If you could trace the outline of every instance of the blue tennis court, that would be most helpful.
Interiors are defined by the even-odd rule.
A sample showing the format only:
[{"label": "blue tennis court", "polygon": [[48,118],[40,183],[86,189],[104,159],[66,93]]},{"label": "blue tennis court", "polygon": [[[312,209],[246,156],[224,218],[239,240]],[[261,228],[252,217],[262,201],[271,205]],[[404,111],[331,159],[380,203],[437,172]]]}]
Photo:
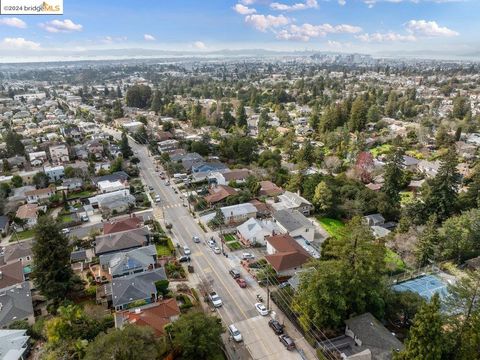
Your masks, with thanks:
[{"label": "blue tennis court", "polygon": [[447,284],[438,277],[433,275],[423,275],[425,276],[418,277],[414,279],[403,282],[392,287],[396,291],[402,292],[407,291],[411,291],[418,294],[424,298],[428,300],[437,292],[442,300],[448,295]]}]

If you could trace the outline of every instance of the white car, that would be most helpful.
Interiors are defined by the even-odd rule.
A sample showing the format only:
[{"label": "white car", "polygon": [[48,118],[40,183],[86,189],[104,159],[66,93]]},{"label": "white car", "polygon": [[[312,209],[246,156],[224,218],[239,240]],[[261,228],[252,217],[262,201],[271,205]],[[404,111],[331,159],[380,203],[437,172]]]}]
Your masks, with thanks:
[{"label": "white car", "polygon": [[212,248],[216,247],[216,243],[214,241],[210,240],[208,241],[208,245]]},{"label": "white car", "polygon": [[188,246],[184,245],[186,246],[183,246],[184,255],[191,255],[191,251]]},{"label": "white car", "polygon": [[196,235],[192,237],[192,239],[194,242],[195,243],[200,243],[200,239],[198,235],[197,237]]},{"label": "white car", "polygon": [[69,234],[70,233],[70,229],[66,228],[65,228],[60,231],[64,234]]},{"label": "white car", "polygon": [[246,253],[242,253],[242,259],[244,260],[248,260],[253,259],[256,257],[253,254],[245,252]]},{"label": "white car", "polygon": [[255,303],[255,307],[259,314],[263,316],[267,316],[269,313],[268,309],[261,303]]},{"label": "white car", "polygon": [[215,254],[220,254],[221,252],[220,248],[216,246],[213,248],[213,250]]},{"label": "white car", "polygon": [[160,195],[156,195],[155,198],[155,202],[157,203],[161,202],[161,198]]}]

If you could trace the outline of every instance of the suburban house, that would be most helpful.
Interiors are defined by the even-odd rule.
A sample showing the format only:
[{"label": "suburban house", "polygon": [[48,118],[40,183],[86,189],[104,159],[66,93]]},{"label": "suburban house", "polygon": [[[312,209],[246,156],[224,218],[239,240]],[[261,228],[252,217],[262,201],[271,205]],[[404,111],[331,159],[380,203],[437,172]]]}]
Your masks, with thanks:
[{"label": "suburban house", "polygon": [[290,234],[293,238],[302,237],[308,242],[313,242],[315,234],[315,227],[310,220],[297,210],[280,210],[273,213],[273,218],[275,222],[281,230],[282,233],[286,233]]},{"label": "suburban house", "polygon": [[62,180],[62,184],[63,188],[69,191],[74,191],[81,190],[83,186],[83,180],[80,178],[70,178],[68,179],[64,179]]},{"label": "suburban house", "polygon": [[49,148],[50,156],[52,163],[59,164],[65,163],[69,161],[69,151],[66,145],[64,144],[59,145],[50,146]]},{"label": "suburban house", "polygon": [[223,170],[227,169],[226,165],[220,162],[201,162],[193,164],[192,163],[191,169],[192,173],[209,172],[211,172]]},{"label": "suburban house", "polygon": [[27,203],[32,204],[36,203],[40,203],[48,201],[51,196],[55,195],[56,191],[55,186],[27,191],[25,192]]},{"label": "suburban house", "polygon": [[32,248],[32,241],[22,241],[20,242],[11,244],[5,247],[4,248],[3,256],[0,256],[0,264],[7,264],[14,263],[20,261],[25,268],[32,264],[33,255]]},{"label": "suburban house", "polygon": [[260,185],[259,196],[263,196],[274,197],[279,195],[283,193],[284,191],[283,189],[272,182],[267,180],[268,181],[260,181]]},{"label": "suburban house", "polygon": [[31,326],[35,322],[32,300],[29,283],[26,281],[11,286],[0,289],[0,327],[3,328],[15,321],[22,320],[27,320]]},{"label": "suburban house", "polygon": [[26,280],[24,274],[22,262],[19,260],[0,266],[0,289],[24,282]]},{"label": "suburban house", "polygon": [[285,193],[278,195],[278,201],[272,204],[273,209],[277,211],[287,209],[293,210],[297,210],[304,215],[308,216],[313,209],[313,205],[307,200],[298,194],[287,191],[283,192]]},{"label": "suburban house", "polygon": [[227,185],[215,185],[217,186],[212,186],[209,190],[209,195],[205,196],[204,198],[207,202],[209,204],[214,204],[220,202],[224,200],[230,196],[234,195],[238,192],[235,189]]},{"label": "suburban house", "polygon": [[239,204],[230,206],[222,207],[221,210],[223,214],[225,220],[225,224],[231,224],[240,223],[250,218],[255,218],[257,213],[254,205],[250,203]]},{"label": "suburban house", "polygon": [[18,218],[26,221],[24,228],[26,229],[34,227],[37,223],[38,217],[38,212],[43,208],[41,207],[40,207],[36,204],[26,204],[22,205],[17,209],[16,216]]},{"label": "suburban house", "polygon": [[155,283],[161,280],[166,280],[167,278],[164,268],[157,268],[157,269],[128,276],[115,278],[111,283],[112,305],[116,311],[127,309],[131,307],[136,307],[151,303],[155,303],[158,298]]},{"label": "suburban house", "polygon": [[346,326],[344,335],[332,339],[328,339],[319,343],[319,347],[329,352],[339,352],[339,356],[343,359],[350,360],[389,360],[393,358],[393,353],[401,351],[404,346],[387,328],[370,313],[364,313],[364,314],[351,318],[345,321]]},{"label": "suburban house", "polygon": [[104,254],[113,253],[125,250],[128,250],[140,247],[145,246],[149,243],[149,239],[150,233],[146,227],[134,229],[105,235],[97,236],[95,240],[96,244],[95,247],[95,252],[97,256]]},{"label": "suburban house", "polygon": [[129,189],[124,189],[97,195],[89,198],[89,202],[91,206],[97,207],[103,210],[111,210],[109,211],[117,210],[117,212],[121,212],[127,209],[130,204],[135,204],[135,199],[133,195],[131,195]]},{"label": "suburban house", "polygon": [[368,226],[381,226],[385,224],[385,220],[383,216],[382,215],[377,213],[378,214],[372,214],[364,216],[364,219]]},{"label": "suburban house", "polygon": [[251,173],[248,169],[236,169],[234,170],[223,171],[221,172],[219,171],[210,173],[208,177],[210,183],[215,183],[218,185],[227,185],[230,181],[234,181],[238,183],[243,183]]},{"label": "suburban house", "polygon": [[47,161],[47,155],[45,151],[39,151],[35,152],[32,152],[28,154],[28,157],[31,165],[34,166],[39,166],[43,164],[43,163]]},{"label": "suburban house", "polygon": [[420,161],[417,159],[413,157],[406,155],[404,155],[403,158],[403,163],[402,165],[404,169],[411,171],[415,171]]},{"label": "suburban house", "polygon": [[179,141],[172,139],[169,139],[165,140],[158,142],[158,149],[160,153],[168,153],[177,149],[179,145]]},{"label": "suburban house", "polygon": [[10,225],[9,217],[4,215],[3,215],[1,216],[0,217],[0,234],[1,236],[5,236],[8,234],[9,230],[9,223]]},{"label": "suburban house", "polygon": [[63,178],[65,174],[64,171],[64,166],[44,166],[44,171],[45,173],[48,177],[51,182],[55,182]]},{"label": "suburban house", "polygon": [[262,220],[251,218],[236,228],[237,232],[236,232],[239,239],[242,243],[248,246],[258,244],[264,246],[267,244],[265,238],[267,237],[281,232],[280,228],[277,225],[274,221],[268,220]]},{"label": "suburban house", "polygon": [[2,356],[2,359],[9,360],[27,360],[28,351],[29,347],[29,339],[30,337],[26,334],[27,330],[2,329],[0,332],[0,356]]},{"label": "suburban house", "polygon": [[142,220],[141,218],[134,215],[133,215],[124,219],[112,221],[103,224],[103,231],[104,235],[135,229],[140,227]]},{"label": "suburban house", "polygon": [[98,182],[105,181],[107,180],[113,182],[118,180],[119,181],[124,182],[128,181],[129,177],[129,176],[126,172],[122,171],[119,171],[114,173],[96,177],[92,179],[93,184],[98,184]]},{"label": "suburban house", "polygon": [[165,335],[165,326],[177,320],[181,314],[180,309],[175,298],[171,298],[169,299],[161,300],[153,304],[140,308],[136,308],[125,311],[115,313],[115,324],[116,328],[121,328],[127,324],[133,324],[139,326],[149,326],[154,330],[157,336],[161,336]]},{"label": "suburban house", "polygon": [[143,272],[156,268],[157,256],[156,246],[152,245],[142,247],[127,251],[107,254],[99,256],[101,268],[109,272],[113,279],[120,276],[134,275],[132,274]]},{"label": "suburban house", "polygon": [[108,180],[98,181],[97,186],[98,190],[101,194],[113,192],[126,189],[127,187],[126,183],[123,182],[119,180],[112,181]]},{"label": "suburban house", "polygon": [[292,276],[311,258],[310,254],[291,236],[287,234],[280,234],[267,237],[266,239],[267,247],[267,255],[264,257],[277,273],[280,276]]},{"label": "suburban house", "polygon": [[432,161],[422,160],[417,164],[417,168],[419,172],[424,174],[427,178],[431,178],[436,176],[440,167],[440,161]]}]

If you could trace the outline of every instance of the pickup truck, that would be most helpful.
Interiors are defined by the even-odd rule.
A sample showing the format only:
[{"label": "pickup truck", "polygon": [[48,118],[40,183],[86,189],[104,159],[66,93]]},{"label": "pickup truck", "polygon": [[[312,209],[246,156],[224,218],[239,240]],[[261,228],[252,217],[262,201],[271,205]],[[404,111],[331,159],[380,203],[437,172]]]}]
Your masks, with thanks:
[{"label": "pickup truck", "polygon": [[213,291],[209,293],[209,298],[215,308],[220,307],[224,304],[223,303],[221,299],[216,292]]}]

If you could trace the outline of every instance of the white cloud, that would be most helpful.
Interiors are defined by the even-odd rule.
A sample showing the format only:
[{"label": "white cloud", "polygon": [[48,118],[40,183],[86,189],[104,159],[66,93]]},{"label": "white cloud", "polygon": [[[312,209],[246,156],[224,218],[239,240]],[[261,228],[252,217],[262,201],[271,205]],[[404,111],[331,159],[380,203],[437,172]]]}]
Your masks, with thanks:
[{"label": "white cloud", "polygon": [[416,37],[411,34],[405,35],[392,32],[382,33],[371,33],[373,34],[366,33],[355,36],[358,39],[363,42],[395,42],[399,41],[401,42],[416,41]]},{"label": "white cloud", "polygon": [[342,24],[334,26],[329,24],[313,25],[306,23],[300,26],[296,25],[292,25],[289,27],[278,32],[276,37],[283,40],[294,40],[307,41],[311,38],[323,37],[330,33],[347,33],[352,34],[361,32],[362,30],[360,27],[346,24]]},{"label": "white cloud", "polygon": [[344,6],[346,4],[346,0],[338,0],[338,4],[342,6]]},{"label": "white cloud", "polygon": [[449,37],[458,36],[459,33],[446,27],[442,27],[438,25],[435,21],[417,20],[411,20],[406,23],[406,28],[409,33],[420,36],[433,37]]},{"label": "white cloud", "polygon": [[282,3],[274,2],[270,4],[270,7],[275,10],[284,11],[290,11],[303,10],[311,8],[318,8],[318,4],[317,0],[307,0],[303,3],[296,3],[292,5],[290,5]]},{"label": "white cloud", "polygon": [[419,3],[428,3],[426,2],[435,3],[442,3],[459,2],[466,1],[464,0],[364,0],[363,2],[368,5],[369,8],[371,8],[377,3],[381,2],[396,3],[409,2],[418,4]]},{"label": "white cloud", "polygon": [[256,0],[240,0],[241,3],[245,5],[253,5],[251,4],[255,3]]},{"label": "white cloud", "polygon": [[72,20],[68,19],[64,19],[66,20],[55,20],[45,23],[39,25],[47,31],[53,33],[65,32],[82,31],[83,27],[81,24],[75,24]]},{"label": "white cloud", "polygon": [[280,16],[253,14],[255,15],[247,15],[245,18],[245,22],[251,25],[257,29],[263,32],[270,28],[274,28],[286,25],[290,23],[290,19],[282,15],[278,15]]},{"label": "white cloud", "polygon": [[19,37],[20,38],[4,38],[2,43],[5,47],[9,48],[20,49],[28,49],[35,50],[40,48],[40,44],[32,41],[27,40],[23,38]]},{"label": "white cloud", "polygon": [[256,13],[256,9],[248,7],[238,3],[233,8],[236,12],[242,15],[249,15],[255,13]]},{"label": "white cloud", "polygon": [[204,42],[200,41],[195,41],[197,42],[193,42],[195,43],[193,44],[195,48],[200,49],[202,50],[207,48],[207,47]]},{"label": "white cloud", "polygon": [[110,44],[114,43],[127,41],[129,39],[125,36],[116,37],[108,36],[104,36],[100,41],[105,44]]},{"label": "white cloud", "polygon": [[19,28],[26,28],[27,26],[27,25],[24,21],[20,19],[15,17],[10,17],[12,18],[6,18],[0,19],[0,24],[3,25]]},{"label": "white cloud", "polygon": [[155,41],[156,39],[153,35],[149,34],[144,34],[144,40],[149,41]]}]

